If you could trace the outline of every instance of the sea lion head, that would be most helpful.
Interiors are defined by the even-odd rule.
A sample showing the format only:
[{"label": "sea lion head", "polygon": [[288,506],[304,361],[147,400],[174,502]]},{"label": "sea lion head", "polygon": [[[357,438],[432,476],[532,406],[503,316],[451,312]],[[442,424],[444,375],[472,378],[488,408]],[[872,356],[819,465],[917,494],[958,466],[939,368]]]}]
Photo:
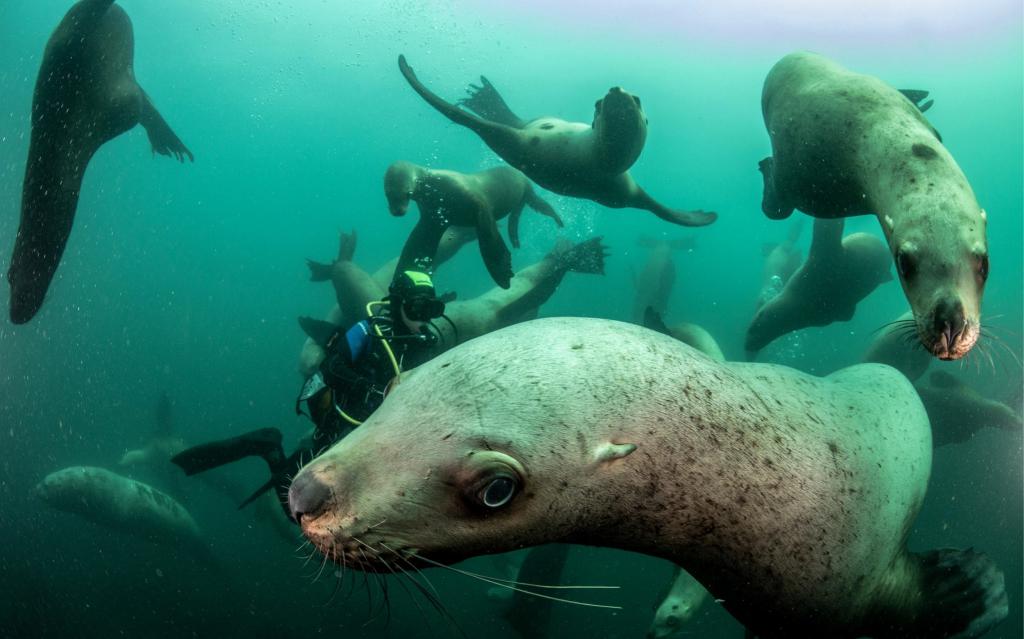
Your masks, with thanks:
[{"label": "sea lion head", "polygon": [[414,196],[417,183],[422,168],[412,163],[404,161],[398,161],[391,164],[386,171],[384,179],[384,188],[390,212],[393,216],[404,216],[408,209],[410,200]]},{"label": "sea lion head", "polygon": [[[608,510],[609,491],[596,485],[619,466],[613,461],[633,452],[635,446],[601,441],[600,424],[608,408],[592,398],[593,387],[568,381],[593,367],[575,356],[566,341],[552,343],[542,335],[519,330],[524,324],[467,343],[403,375],[379,409],[365,423],[299,472],[289,488],[289,508],[308,539],[325,555],[340,564],[375,572],[435,562],[452,563],[474,556],[567,539],[574,530],[595,527]],[[517,342],[517,353],[532,364],[513,375],[496,364],[494,339]]]},{"label": "sea lion head", "polygon": [[612,87],[604,97],[595,103],[595,112],[592,126],[600,143],[597,147],[600,161],[604,169],[611,173],[622,173],[629,169],[638,158],[645,144],[647,131],[647,119],[644,113],[640,99],[618,87]]},{"label": "sea lion head", "polygon": [[699,605],[695,605],[694,601],[678,597],[668,596],[657,609],[654,617],[646,635],[648,639],[668,639],[685,635],[685,629],[686,625],[694,615]]},{"label": "sea lion head", "polygon": [[889,231],[890,244],[901,284],[912,309],[918,334],[924,347],[937,358],[944,360],[958,360],[970,351],[980,336],[981,301],[989,270],[989,257],[985,231],[986,224],[985,213],[978,207],[973,214],[952,214],[946,211],[928,216],[894,223],[890,218],[883,221]]}]

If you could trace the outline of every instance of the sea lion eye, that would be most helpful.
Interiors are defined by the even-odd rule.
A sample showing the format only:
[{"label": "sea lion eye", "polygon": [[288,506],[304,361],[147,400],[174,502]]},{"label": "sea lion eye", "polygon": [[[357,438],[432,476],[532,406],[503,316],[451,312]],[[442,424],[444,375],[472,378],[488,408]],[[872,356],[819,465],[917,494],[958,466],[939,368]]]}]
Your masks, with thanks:
[{"label": "sea lion eye", "polygon": [[978,258],[977,269],[977,276],[983,284],[987,279],[989,272],[989,258],[986,253]]},{"label": "sea lion eye", "polygon": [[902,249],[897,252],[896,260],[897,268],[902,279],[907,280],[913,277],[916,272],[917,267],[915,258],[908,252]]},{"label": "sea lion eye", "polygon": [[479,491],[478,496],[480,503],[489,508],[496,509],[504,506],[509,503],[515,494],[518,484],[514,478],[508,475],[503,474],[497,476],[492,479]]}]

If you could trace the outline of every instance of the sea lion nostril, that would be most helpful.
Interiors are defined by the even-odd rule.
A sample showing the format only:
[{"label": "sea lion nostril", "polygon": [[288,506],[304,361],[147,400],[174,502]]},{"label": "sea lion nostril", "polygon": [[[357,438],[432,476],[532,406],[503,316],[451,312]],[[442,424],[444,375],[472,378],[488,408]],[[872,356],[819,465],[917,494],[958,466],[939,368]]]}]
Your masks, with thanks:
[{"label": "sea lion nostril", "polygon": [[304,515],[316,515],[322,511],[331,494],[329,486],[311,473],[302,473],[294,480],[288,490],[288,499],[289,509],[293,517],[297,522]]}]

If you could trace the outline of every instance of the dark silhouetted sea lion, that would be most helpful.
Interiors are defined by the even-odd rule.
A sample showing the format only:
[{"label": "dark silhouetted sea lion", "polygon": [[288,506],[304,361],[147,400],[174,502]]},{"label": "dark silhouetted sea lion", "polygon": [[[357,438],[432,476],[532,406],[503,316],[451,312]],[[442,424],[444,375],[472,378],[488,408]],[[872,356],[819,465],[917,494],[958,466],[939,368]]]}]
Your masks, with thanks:
[{"label": "dark silhouetted sea lion", "polygon": [[849,71],[823,57],[808,53],[788,54],[773,67],[763,86],[762,109],[772,145],[772,156],[760,162],[764,178],[763,211],[775,220],[790,215],[795,208],[816,217],[833,218],[864,214],[876,215],[886,236],[923,345],[939,359],[960,359],[972,348],[980,335],[980,305],[989,267],[985,216],[966,178],[921,111],[931,103],[915,106],[923,98],[919,92],[899,92],[876,78]]},{"label": "dark silhouetted sea lion", "polygon": [[945,371],[933,371],[929,376],[929,385],[919,384],[915,385],[932,424],[933,442],[936,447],[968,441],[977,432],[983,428],[990,427],[1012,432],[1020,433],[1022,429],[1022,416],[1005,403],[984,397],[958,378]]},{"label": "dark silhouetted sea lion", "polygon": [[782,291],[759,308],[747,330],[745,346],[750,359],[773,340],[790,332],[812,326],[825,326],[838,321],[849,321],[853,317],[857,304],[882,283],[891,280],[889,255],[884,243],[876,237],[863,233],[858,233],[842,238],[843,220],[820,220],[815,220],[813,238],[807,259],[785,285]]},{"label": "dark silhouetted sea lion", "polygon": [[758,308],[773,297],[779,294],[783,288],[802,263],[800,250],[796,246],[803,229],[805,218],[802,216],[795,219],[791,225],[785,241],[774,243],[765,243],[762,249],[764,257],[764,264],[761,287],[757,302]]},{"label": "dark silhouetted sea lion", "polygon": [[14,324],[26,323],[39,311],[67,243],[75,215],[82,179],[89,162],[101,145],[141,123],[146,130],[155,153],[193,160],[193,155],[176,136],[135,79],[133,68],[134,41],[131,22],[127,14],[111,0],[81,0],[70,9],[47,42],[34,93],[32,107],[30,144],[22,197],[21,219],[8,276],[11,287],[10,316]]},{"label": "dark silhouetted sea lion", "polygon": [[670,336],[688,345],[718,361],[725,361],[725,356],[718,343],[708,331],[697,324],[682,322],[669,326],[664,321],[661,314],[655,311],[651,306],[645,310],[642,326]]},{"label": "dark silhouetted sea lion", "polygon": [[486,78],[463,103],[477,114],[471,113],[442,99],[424,86],[406,62],[404,56],[399,56],[400,70],[412,88],[432,106],[453,122],[473,130],[492,150],[543,188],[564,195],[589,199],[611,208],[637,208],[650,211],[666,221],[686,226],[702,226],[713,223],[717,216],[714,212],[674,210],[661,205],[645,192],[627,172],[639,155],[646,138],[646,120],[639,99],[617,87],[610,89],[607,95],[596,103],[593,123],[589,125],[548,117],[525,121],[514,115]]},{"label": "dark silhouetted sea lion", "polygon": [[509,237],[514,247],[520,247],[518,227],[524,205],[554,220],[560,228],[565,224],[550,205],[536,194],[528,179],[519,171],[506,165],[471,174],[445,170],[434,170],[400,160],[389,166],[385,174],[384,188],[390,211],[395,216],[404,216],[411,200],[417,202],[421,218],[408,237],[398,263],[400,269],[416,268],[431,269],[441,238],[449,227],[471,227],[475,230],[484,264],[495,282],[506,289],[512,276],[511,255],[497,228],[497,221],[507,216]]},{"label": "dark silhouetted sea lion", "polygon": [[642,247],[648,249],[648,256],[641,271],[634,276],[635,291],[632,320],[637,323],[643,322],[645,310],[649,307],[659,314],[665,313],[676,279],[676,267],[672,256],[673,252],[683,250],[692,251],[696,243],[694,236],[668,240],[646,237],[638,238],[638,244]]},{"label": "dark silhouetted sea lion", "polygon": [[[891,322],[879,329],[866,349],[861,361],[885,364],[897,369],[913,382],[919,379],[927,370],[933,359],[916,338],[916,329],[912,311],[907,311]],[[914,331],[913,335],[908,333]]]},{"label": "dark silhouetted sea lion", "polygon": [[520,324],[474,339],[404,374],[378,410],[356,430],[302,469],[290,486],[289,505],[307,538],[333,561],[366,571],[388,571],[388,566],[449,564],[480,554],[555,542],[613,547],[661,557],[685,568],[745,626],[762,638],[806,637],[895,639],[979,636],[1008,615],[1003,575],[984,554],[948,549],[911,554],[904,545],[926,493],[933,449],[927,416],[912,385],[897,371],[879,364],[859,364],[820,378],[777,365],[716,362],[680,342],[633,324],[585,318],[548,318]]}]

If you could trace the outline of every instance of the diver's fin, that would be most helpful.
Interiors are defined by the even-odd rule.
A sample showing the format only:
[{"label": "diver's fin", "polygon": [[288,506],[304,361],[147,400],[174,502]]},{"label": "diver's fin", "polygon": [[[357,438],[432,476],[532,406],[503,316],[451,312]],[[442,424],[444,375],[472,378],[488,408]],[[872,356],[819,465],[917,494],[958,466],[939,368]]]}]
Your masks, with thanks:
[{"label": "diver's fin", "polygon": [[139,122],[145,129],[150,140],[153,152],[168,156],[173,156],[182,163],[186,157],[194,163],[194,157],[191,151],[185,146],[156,109],[148,95],[139,87],[141,96],[140,105]]},{"label": "diver's fin", "polygon": [[304,333],[322,348],[326,348],[326,346],[331,337],[338,331],[339,327],[330,322],[306,316],[299,316],[298,322]]},{"label": "diver's fin", "polygon": [[310,281],[317,282],[328,281],[332,279],[333,268],[333,264],[326,264],[317,262],[307,258],[306,262],[310,272]]},{"label": "diver's fin", "polygon": [[788,217],[793,213],[794,207],[783,204],[779,199],[775,187],[773,174],[774,162],[772,156],[759,161],[759,169],[763,176],[763,187],[762,210],[765,215],[771,219],[784,219]]},{"label": "diver's fin", "polygon": [[202,444],[185,450],[171,458],[171,462],[180,467],[189,476],[252,456],[258,456],[264,459],[273,473],[279,470],[285,459],[282,446],[282,434],[277,428],[263,428],[232,438]]},{"label": "diver's fin", "polygon": [[238,509],[240,510],[254,501],[270,489],[281,480],[276,475],[273,476],[265,483],[253,493],[239,504]]},{"label": "diver's fin", "polygon": [[919,581],[922,601],[905,636],[922,637],[945,637],[959,639],[979,637],[1006,617],[1008,613],[1008,603],[1003,574],[987,556],[972,550],[942,549],[920,554],[911,554],[918,561]]},{"label": "diver's fin", "polygon": [[468,96],[457,101],[458,105],[468,108],[483,119],[502,124],[517,129],[521,129],[525,126],[526,122],[513,113],[499,93],[485,76],[480,76],[480,85],[470,85],[467,91]]},{"label": "diver's fin", "polygon": [[926,90],[902,89],[898,91],[911,101],[922,113],[928,110],[934,103],[934,99],[925,101],[929,94],[930,93]]},{"label": "diver's fin", "polygon": [[649,329],[671,336],[671,332],[663,320],[662,316],[650,306],[647,306],[644,311],[643,326]]},{"label": "diver's fin", "polygon": [[963,382],[951,374],[945,371],[932,371],[929,377],[929,382],[932,387],[949,389],[958,388],[965,386],[964,382]]},{"label": "diver's fin", "polygon": [[607,247],[602,242],[602,237],[598,236],[576,244],[570,248],[564,249],[556,248],[559,259],[567,271],[589,274],[604,274],[605,259],[608,255]]}]

